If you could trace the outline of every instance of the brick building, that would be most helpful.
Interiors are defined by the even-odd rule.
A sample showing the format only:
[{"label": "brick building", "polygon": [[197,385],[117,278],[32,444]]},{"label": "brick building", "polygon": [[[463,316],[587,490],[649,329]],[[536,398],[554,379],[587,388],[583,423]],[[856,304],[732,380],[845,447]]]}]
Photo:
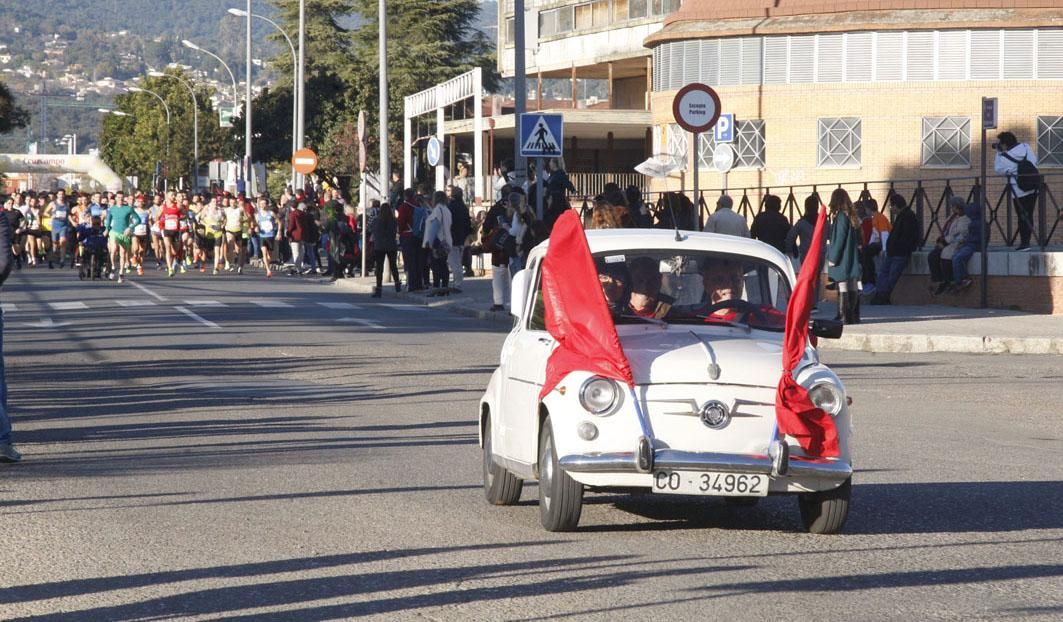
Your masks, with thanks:
[{"label": "brick building", "polygon": [[703,188],[717,188],[726,180],[711,167],[713,136],[701,135],[698,146],[675,124],[670,106],[676,90],[691,82],[703,82],[718,89],[724,111],[734,113],[736,121],[736,164],[726,181],[731,188],[846,183],[880,180],[977,176],[980,165],[980,109],[982,96],[999,98],[1000,130],[1009,129],[1034,147],[1047,174],[1063,163],[1063,0],[835,0],[689,0],[644,42],[653,54],[651,110],[654,153],[666,153],[685,168],[656,188],[691,188],[690,163],[696,151]]}]

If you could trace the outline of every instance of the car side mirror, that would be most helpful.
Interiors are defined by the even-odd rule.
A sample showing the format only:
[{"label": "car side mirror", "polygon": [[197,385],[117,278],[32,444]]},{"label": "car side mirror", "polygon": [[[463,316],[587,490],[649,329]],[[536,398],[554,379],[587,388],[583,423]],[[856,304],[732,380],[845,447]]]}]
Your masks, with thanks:
[{"label": "car side mirror", "polygon": [[817,337],[828,339],[838,339],[842,336],[844,328],[844,323],[840,320],[820,318],[811,320],[810,325],[810,333]]},{"label": "car side mirror", "polygon": [[529,282],[531,275],[529,270],[525,269],[519,271],[512,277],[510,299],[510,313],[515,316],[520,317],[525,307],[527,293]]}]

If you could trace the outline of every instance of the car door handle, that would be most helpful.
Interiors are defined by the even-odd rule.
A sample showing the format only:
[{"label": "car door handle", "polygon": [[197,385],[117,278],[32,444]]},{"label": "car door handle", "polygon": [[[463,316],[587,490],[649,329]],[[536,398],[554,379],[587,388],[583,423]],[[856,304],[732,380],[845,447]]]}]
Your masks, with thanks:
[{"label": "car door handle", "polygon": [[555,342],[552,338],[541,337],[536,340],[541,344],[546,345],[551,345]]}]

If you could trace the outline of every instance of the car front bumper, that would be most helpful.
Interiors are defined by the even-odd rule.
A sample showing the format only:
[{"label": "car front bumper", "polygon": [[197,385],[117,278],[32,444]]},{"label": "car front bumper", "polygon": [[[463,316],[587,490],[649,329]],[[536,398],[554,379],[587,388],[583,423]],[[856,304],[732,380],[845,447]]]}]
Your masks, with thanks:
[{"label": "car front bumper", "polygon": [[[768,455],[746,455],[683,451],[671,449],[655,449],[654,453],[653,470],[701,471],[714,471],[741,474],[759,474],[772,476],[772,460]],[[561,456],[558,464],[566,471],[576,474],[639,473],[636,452],[619,452]],[[852,466],[845,462],[830,459],[790,456],[787,474],[773,476],[778,478],[811,479],[840,484],[853,475]]]}]

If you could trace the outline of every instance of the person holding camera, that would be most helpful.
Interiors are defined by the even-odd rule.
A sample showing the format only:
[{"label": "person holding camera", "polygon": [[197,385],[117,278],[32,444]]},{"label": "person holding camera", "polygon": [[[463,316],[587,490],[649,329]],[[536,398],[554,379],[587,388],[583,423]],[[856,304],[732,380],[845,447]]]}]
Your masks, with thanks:
[{"label": "person holding camera", "polygon": [[1018,219],[1019,244],[1015,251],[1021,252],[1030,250],[1030,241],[1033,228],[1033,216],[1040,186],[1040,174],[1036,167],[1037,156],[1027,143],[1018,143],[1016,136],[1010,132],[1004,132],[998,135],[998,142],[993,145],[998,152],[995,159],[994,169],[997,174],[1004,175],[1011,190]]}]

